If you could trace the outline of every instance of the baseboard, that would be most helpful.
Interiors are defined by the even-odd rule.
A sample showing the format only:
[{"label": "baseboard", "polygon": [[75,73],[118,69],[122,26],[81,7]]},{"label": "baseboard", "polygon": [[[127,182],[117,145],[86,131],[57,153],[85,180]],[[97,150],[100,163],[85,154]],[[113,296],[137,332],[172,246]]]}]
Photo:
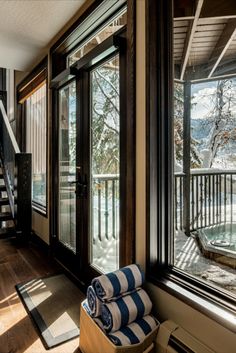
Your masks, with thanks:
[{"label": "baseboard", "polygon": [[31,232],[30,241],[31,241],[40,247],[40,249],[48,255],[51,255],[51,250],[49,244],[48,244],[34,232],[33,231]]},{"label": "baseboard", "polygon": [[83,294],[84,293],[86,296],[87,287],[84,282],[83,282],[74,274],[64,265],[63,264],[60,260],[55,257],[53,257],[53,259],[60,267],[63,273],[67,275],[67,276],[72,282],[76,284]]}]

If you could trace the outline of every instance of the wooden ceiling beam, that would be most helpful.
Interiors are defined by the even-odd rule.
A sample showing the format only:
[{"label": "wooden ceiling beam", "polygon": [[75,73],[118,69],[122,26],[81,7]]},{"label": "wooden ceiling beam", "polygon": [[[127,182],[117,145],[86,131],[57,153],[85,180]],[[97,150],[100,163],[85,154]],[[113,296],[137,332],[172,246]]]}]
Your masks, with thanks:
[{"label": "wooden ceiling beam", "polygon": [[213,73],[214,73],[225,54],[232,41],[236,34],[236,21],[235,19],[231,19],[227,24],[218,41],[211,55],[209,62],[211,64],[211,68],[209,74],[208,73],[208,78],[212,77]]},{"label": "wooden ceiling beam", "polygon": [[[217,68],[212,77],[208,77],[209,70],[208,65],[204,64],[202,64],[195,66],[189,66],[186,70],[186,75],[189,79],[192,82],[209,81],[213,80],[224,79],[229,77],[236,76],[235,70],[236,64],[236,59],[234,60],[227,60],[227,62],[221,63]],[[178,73],[178,67],[179,66],[175,65],[175,71],[177,75]],[[179,77],[178,75],[174,77]]]},{"label": "wooden ceiling beam", "polygon": [[194,19],[190,21],[190,24],[189,29],[186,36],[183,54],[182,59],[182,63],[180,73],[180,80],[183,80],[186,68],[188,62],[189,56],[191,50],[193,38],[195,33],[200,15],[204,0],[198,0],[198,1],[194,17]]},{"label": "wooden ceiling beam", "polygon": [[236,14],[236,7],[235,0],[217,0],[211,1],[213,0],[206,0],[204,4],[201,13],[200,17],[222,17],[227,18]]},{"label": "wooden ceiling beam", "polygon": [[[206,0],[203,5],[201,11],[200,18],[211,18],[220,19],[222,18],[227,19],[236,17],[236,9],[235,0]],[[194,14],[196,11],[196,0],[174,0],[174,17],[176,21],[180,20],[189,19],[187,20],[194,19]]]}]

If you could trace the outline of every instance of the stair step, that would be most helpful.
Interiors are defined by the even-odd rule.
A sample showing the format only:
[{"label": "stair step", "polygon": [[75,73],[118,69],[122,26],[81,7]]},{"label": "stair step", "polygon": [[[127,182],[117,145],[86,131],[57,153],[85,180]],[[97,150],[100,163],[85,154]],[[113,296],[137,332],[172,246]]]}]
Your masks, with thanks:
[{"label": "stair step", "polygon": [[2,238],[10,236],[14,236],[16,235],[15,230],[15,228],[13,227],[7,227],[3,228],[0,228],[0,238]]},{"label": "stair step", "polygon": [[0,198],[0,206],[7,205],[9,205],[9,199],[7,198]]},{"label": "stair step", "polygon": [[0,179],[3,179],[3,175],[0,171]]},{"label": "stair step", "polygon": [[0,221],[2,222],[3,221],[12,220],[12,214],[9,212],[0,212]]}]

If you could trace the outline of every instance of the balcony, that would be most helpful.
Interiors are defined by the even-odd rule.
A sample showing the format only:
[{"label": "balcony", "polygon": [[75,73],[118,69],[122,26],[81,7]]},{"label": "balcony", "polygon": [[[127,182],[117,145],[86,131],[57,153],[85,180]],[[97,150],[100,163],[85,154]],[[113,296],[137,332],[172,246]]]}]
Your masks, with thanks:
[{"label": "balcony", "polygon": [[232,224],[236,211],[236,171],[221,171],[207,170],[209,171],[199,170],[196,171],[192,170],[190,177],[190,192],[189,205],[186,201],[184,206],[184,194],[183,191],[185,183],[185,173],[175,173],[175,226],[176,230],[184,231],[184,217],[183,206],[189,207],[190,217],[186,222],[190,222],[187,226],[191,232],[204,228],[227,223]]},{"label": "balcony", "polygon": [[175,201],[174,205],[175,219],[175,265],[182,270],[186,270],[193,275],[212,281],[212,283],[219,285],[225,288],[229,286],[236,292],[236,283],[234,273],[236,265],[236,225],[234,220],[236,219],[236,171],[228,170],[225,171],[192,169],[190,175],[189,185],[190,189],[188,198],[185,191],[186,185],[186,175],[183,173],[175,173]]}]

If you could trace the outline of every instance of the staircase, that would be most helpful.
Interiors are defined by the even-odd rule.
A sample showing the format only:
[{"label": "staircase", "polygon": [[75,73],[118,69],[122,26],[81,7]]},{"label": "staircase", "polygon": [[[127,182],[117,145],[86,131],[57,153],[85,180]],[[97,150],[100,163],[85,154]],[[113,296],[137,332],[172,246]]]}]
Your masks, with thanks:
[{"label": "staircase", "polygon": [[10,209],[9,199],[7,195],[6,187],[2,171],[0,170],[0,238],[15,236],[15,230],[13,218]]},{"label": "staircase", "polygon": [[26,241],[29,239],[31,232],[32,208],[31,202],[32,170],[31,154],[27,153],[21,152],[18,145],[7,115],[4,105],[0,98],[0,168],[0,194],[0,237],[16,236],[21,240]]}]

